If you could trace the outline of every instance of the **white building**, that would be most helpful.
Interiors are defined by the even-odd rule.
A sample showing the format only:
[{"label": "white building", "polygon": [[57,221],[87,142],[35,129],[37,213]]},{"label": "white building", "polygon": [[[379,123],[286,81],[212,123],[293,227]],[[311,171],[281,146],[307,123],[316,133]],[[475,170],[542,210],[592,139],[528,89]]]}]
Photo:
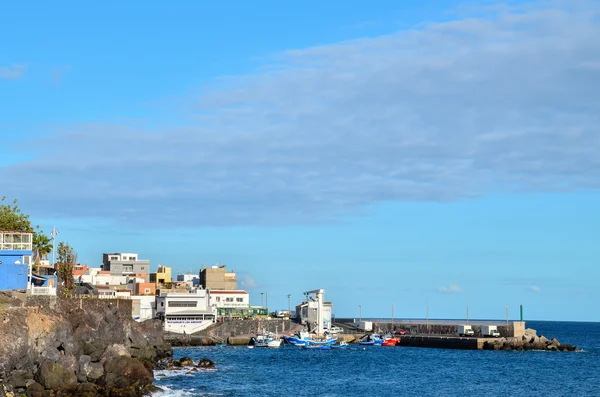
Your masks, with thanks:
[{"label": "white building", "polygon": [[210,290],[211,300],[210,301],[211,305],[217,308],[217,317],[225,317],[242,318],[247,316],[250,305],[250,300],[249,293],[243,290]]},{"label": "white building", "polygon": [[200,283],[200,279],[198,274],[195,274],[189,273],[187,274],[178,274],[177,277],[177,281],[180,282],[187,282],[191,283],[192,287],[198,287]]},{"label": "white building", "polygon": [[216,321],[217,309],[210,304],[211,295],[208,290],[199,289],[195,289],[187,293],[180,292],[172,293],[167,293],[156,298],[156,313],[158,317],[163,319],[164,330],[168,332],[182,333],[191,334],[205,329]]},{"label": "white building", "polygon": [[134,320],[141,322],[147,320],[153,319],[157,315],[155,314],[156,308],[155,310],[156,296],[132,296],[132,316]]}]

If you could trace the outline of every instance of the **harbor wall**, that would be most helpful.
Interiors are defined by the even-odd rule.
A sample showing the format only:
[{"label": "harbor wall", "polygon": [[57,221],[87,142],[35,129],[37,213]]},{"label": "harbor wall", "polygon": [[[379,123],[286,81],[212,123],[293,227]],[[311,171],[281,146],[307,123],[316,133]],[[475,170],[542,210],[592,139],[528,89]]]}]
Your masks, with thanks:
[{"label": "harbor wall", "polygon": [[[386,333],[388,332],[393,333],[399,329],[405,329],[409,335],[433,335],[456,336],[458,326],[466,323],[456,324],[428,324],[424,323],[380,322],[373,322],[373,332]],[[508,325],[496,325],[501,337],[519,337],[525,334],[525,322],[513,322]],[[471,323],[471,325],[476,337],[483,337],[481,330],[482,325]]]}]

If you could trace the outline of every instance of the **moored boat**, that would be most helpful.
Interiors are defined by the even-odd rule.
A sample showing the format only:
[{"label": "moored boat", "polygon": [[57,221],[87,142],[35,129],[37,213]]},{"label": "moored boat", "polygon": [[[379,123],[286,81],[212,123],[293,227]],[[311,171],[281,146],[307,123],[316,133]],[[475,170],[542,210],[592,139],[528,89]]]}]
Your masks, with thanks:
[{"label": "moored boat", "polygon": [[389,338],[384,340],[381,345],[384,346],[395,346],[399,344],[400,342],[400,338],[394,337],[393,338]]},{"label": "moored boat", "polygon": [[331,348],[336,349],[344,349],[348,347],[348,346],[347,342],[343,341],[342,340],[339,344],[335,344],[331,345]]},{"label": "moored boat", "polygon": [[360,345],[364,345],[381,346],[384,341],[384,339],[378,334],[371,334],[367,336],[367,338],[359,340],[358,342]]}]

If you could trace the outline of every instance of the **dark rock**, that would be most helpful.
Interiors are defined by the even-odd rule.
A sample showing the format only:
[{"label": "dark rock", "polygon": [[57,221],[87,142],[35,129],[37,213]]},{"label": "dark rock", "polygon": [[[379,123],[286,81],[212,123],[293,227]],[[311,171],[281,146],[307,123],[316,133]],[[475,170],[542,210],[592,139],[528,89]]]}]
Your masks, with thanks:
[{"label": "dark rock", "polygon": [[182,366],[181,362],[177,360],[173,360],[171,364],[172,367],[181,368]]},{"label": "dark rock", "polygon": [[113,358],[122,356],[127,357],[132,357],[128,350],[124,345],[120,344],[113,344],[108,346],[102,355],[100,361],[103,363]]},{"label": "dark rock", "polygon": [[215,367],[215,366],[214,362],[208,359],[204,358],[200,360],[197,366],[197,367],[205,369],[214,369]]},{"label": "dark rock", "polygon": [[133,388],[139,392],[152,384],[153,378],[152,372],[148,371],[139,360],[125,356],[119,356],[106,361],[104,365],[105,374],[104,378],[100,382],[103,387],[108,390]]},{"label": "dark rock", "polygon": [[77,384],[77,378],[74,372],[67,369],[59,363],[55,362],[54,363],[46,360],[40,366],[34,378],[36,381],[47,389],[66,390],[74,390]]},{"label": "dark rock", "polygon": [[9,380],[9,384],[14,388],[23,388],[27,387],[27,382],[33,378],[33,374],[29,371],[23,370],[18,370],[13,372],[12,372],[11,376]]},{"label": "dark rock", "polygon": [[101,377],[102,377],[104,373],[104,369],[102,363],[94,363],[90,362],[90,357],[85,355],[79,356],[79,362],[78,379],[80,382],[95,381]]},{"label": "dark rock", "polygon": [[184,356],[179,361],[182,366],[193,366],[194,364],[194,363],[190,357]]},{"label": "dark rock", "polygon": [[31,384],[27,387],[26,393],[27,397],[43,397],[44,395],[44,387],[40,384],[36,382]]},{"label": "dark rock", "polygon": [[570,344],[563,344],[562,343],[561,348],[565,349],[562,351],[567,351],[571,352],[577,350],[575,349],[577,348]]},{"label": "dark rock", "polygon": [[77,387],[75,394],[78,397],[95,397],[97,396],[99,391],[98,386],[92,383],[87,382],[85,383],[80,383]]}]

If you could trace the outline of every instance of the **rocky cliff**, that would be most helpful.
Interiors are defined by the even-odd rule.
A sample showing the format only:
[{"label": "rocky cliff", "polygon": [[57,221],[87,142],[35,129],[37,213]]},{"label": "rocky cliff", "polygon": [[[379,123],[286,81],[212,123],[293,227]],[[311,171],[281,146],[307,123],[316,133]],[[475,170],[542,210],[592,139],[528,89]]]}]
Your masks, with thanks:
[{"label": "rocky cliff", "polygon": [[14,295],[1,294],[0,299],[0,397],[25,394],[31,396],[141,396],[153,389],[153,367],[160,359],[171,356],[171,347],[164,342],[160,323],[150,321],[139,324],[131,319],[131,301],[122,300],[84,299],[45,297],[15,299]]}]

